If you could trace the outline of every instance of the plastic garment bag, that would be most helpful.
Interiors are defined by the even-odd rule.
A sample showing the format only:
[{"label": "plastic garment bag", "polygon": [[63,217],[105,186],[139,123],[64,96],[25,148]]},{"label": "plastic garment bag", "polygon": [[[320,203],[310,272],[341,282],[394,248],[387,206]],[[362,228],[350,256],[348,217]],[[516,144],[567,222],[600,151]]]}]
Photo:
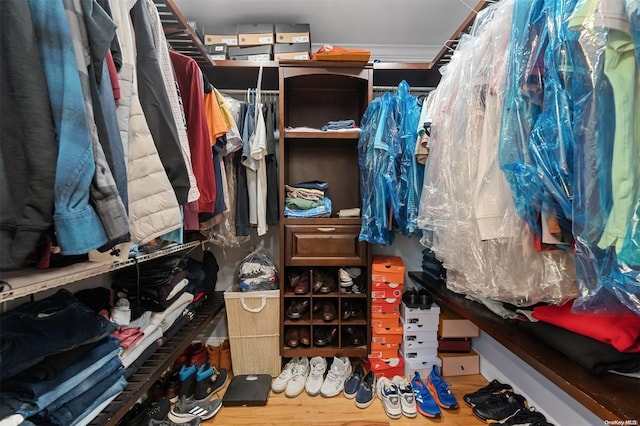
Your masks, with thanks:
[{"label": "plastic garment bag", "polygon": [[[447,287],[454,291],[522,306],[540,302],[561,303],[577,295],[571,253],[563,250],[536,251],[533,242],[535,235],[516,211],[516,207],[506,179],[499,166],[500,120],[506,103],[505,76],[512,57],[504,58],[509,45],[514,0],[506,0],[487,8],[478,14],[472,34],[463,38],[443,74],[434,102],[430,152],[426,166],[417,225],[424,231],[421,242],[432,249],[447,269]],[[524,145],[515,146],[525,156],[527,139],[523,137]]]}]

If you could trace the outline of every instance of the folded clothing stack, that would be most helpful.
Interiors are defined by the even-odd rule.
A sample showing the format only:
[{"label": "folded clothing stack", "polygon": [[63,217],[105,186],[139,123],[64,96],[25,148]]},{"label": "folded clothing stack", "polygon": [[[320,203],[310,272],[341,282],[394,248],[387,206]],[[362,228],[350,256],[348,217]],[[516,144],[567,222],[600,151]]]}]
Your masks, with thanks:
[{"label": "folded clothing stack", "polygon": [[331,214],[331,202],[329,198],[325,196],[325,192],[329,187],[326,182],[314,181],[309,181],[296,184],[285,185],[285,209],[284,213],[285,217],[296,217],[300,218],[313,217],[329,217]]}]

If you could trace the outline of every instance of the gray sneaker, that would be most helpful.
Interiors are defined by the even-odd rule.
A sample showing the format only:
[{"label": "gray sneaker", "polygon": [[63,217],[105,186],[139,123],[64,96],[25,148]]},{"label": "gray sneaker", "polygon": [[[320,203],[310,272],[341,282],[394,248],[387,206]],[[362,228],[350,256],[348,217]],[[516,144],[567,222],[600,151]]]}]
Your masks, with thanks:
[{"label": "gray sneaker", "polygon": [[168,416],[170,420],[176,423],[183,424],[188,422],[196,418],[203,420],[208,420],[215,416],[222,406],[222,400],[218,398],[210,401],[196,401],[182,397],[176,404],[174,408],[170,411]]},{"label": "gray sneaker", "polygon": [[200,418],[195,418],[189,421],[182,423],[176,423],[172,421],[168,420],[161,420],[151,419],[148,424],[150,426],[176,426],[180,424],[182,425],[193,426],[200,426],[201,422]]}]

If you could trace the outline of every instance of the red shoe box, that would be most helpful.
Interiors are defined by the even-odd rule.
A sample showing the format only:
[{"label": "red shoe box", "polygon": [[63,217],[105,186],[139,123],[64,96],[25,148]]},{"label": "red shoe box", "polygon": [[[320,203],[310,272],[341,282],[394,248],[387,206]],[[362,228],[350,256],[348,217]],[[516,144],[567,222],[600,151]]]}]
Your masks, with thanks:
[{"label": "red shoe box", "polygon": [[438,338],[438,351],[448,353],[467,353],[471,351],[471,338]]},{"label": "red shoe box", "polygon": [[404,373],[404,359],[401,357],[384,359],[371,356],[369,356],[364,362],[365,369],[374,371],[376,378],[385,377],[392,379],[396,375],[402,376]]},{"label": "red shoe box", "polygon": [[403,286],[402,283],[391,283],[379,281],[372,281],[372,290],[371,294],[373,299],[379,299],[394,298],[401,299],[403,290]]}]

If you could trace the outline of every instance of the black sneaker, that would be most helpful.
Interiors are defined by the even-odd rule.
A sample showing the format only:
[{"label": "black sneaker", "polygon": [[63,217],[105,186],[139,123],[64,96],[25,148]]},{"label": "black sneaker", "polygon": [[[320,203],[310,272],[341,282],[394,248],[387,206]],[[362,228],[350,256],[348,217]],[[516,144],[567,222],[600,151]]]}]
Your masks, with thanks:
[{"label": "black sneaker", "polygon": [[553,426],[551,423],[547,422],[546,417],[542,413],[538,412],[533,408],[522,408],[512,416],[500,423],[496,423],[496,425],[505,426]]},{"label": "black sneaker", "polygon": [[208,399],[215,393],[222,389],[226,385],[228,378],[228,372],[224,369],[218,370],[217,368],[202,364],[196,374],[196,381],[194,393],[194,399],[198,401],[203,401]]},{"label": "black sneaker", "polygon": [[503,422],[518,412],[519,410],[527,408],[527,404],[526,399],[522,396],[513,392],[507,391],[502,393],[492,394],[490,398],[485,402],[474,407],[473,407],[472,411],[474,415],[484,422],[493,423]]},{"label": "black sneaker", "polygon": [[513,392],[511,385],[502,383],[496,380],[493,380],[485,386],[472,393],[465,394],[463,397],[464,402],[471,407],[481,404],[488,400],[492,395],[492,394],[506,392],[504,391],[509,391]]}]

